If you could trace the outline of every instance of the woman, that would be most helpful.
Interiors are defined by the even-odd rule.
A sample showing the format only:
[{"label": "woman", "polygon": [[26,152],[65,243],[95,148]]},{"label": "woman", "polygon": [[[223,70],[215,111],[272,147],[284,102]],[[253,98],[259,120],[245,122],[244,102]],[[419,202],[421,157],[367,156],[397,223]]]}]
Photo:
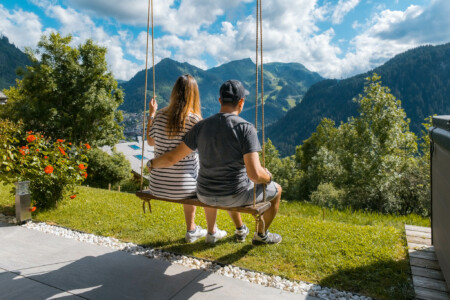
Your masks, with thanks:
[{"label": "woman", "polygon": [[[179,77],[176,82],[172,90],[169,106],[160,110],[157,114],[157,104],[154,98],[151,100],[149,106],[149,116],[147,130],[147,141],[150,146],[154,146],[154,153],[156,158],[176,147],[182,140],[184,136],[195,124],[201,120],[201,116],[199,92],[196,80],[192,76],[187,74]],[[196,196],[196,181],[199,167],[198,154],[194,152],[184,158],[172,167],[152,170],[150,176],[150,190],[153,195],[161,198],[178,200],[192,198]],[[199,226],[196,226],[194,219],[195,217],[196,206],[183,204],[187,231],[185,237],[186,242],[193,242],[199,238],[206,236],[207,231]],[[216,233],[220,235],[226,235],[226,231],[221,231],[216,228]],[[209,214],[211,209],[205,208],[205,214]]]}]

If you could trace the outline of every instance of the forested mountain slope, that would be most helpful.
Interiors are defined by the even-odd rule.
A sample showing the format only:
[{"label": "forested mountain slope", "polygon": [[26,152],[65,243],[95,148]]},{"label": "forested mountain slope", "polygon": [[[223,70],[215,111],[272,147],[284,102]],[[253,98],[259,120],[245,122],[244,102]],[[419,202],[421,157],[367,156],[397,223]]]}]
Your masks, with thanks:
[{"label": "forested mountain slope", "polygon": [[418,135],[422,128],[421,124],[425,118],[433,114],[450,114],[450,43],[444,45],[434,46],[424,46],[413,49],[396,56],[381,66],[371,71],[343,80],[325,80],[312,85],[301,102],[278,121],[267,129],[267,135],[273,142],[283,155],[289,155],[295,153],[295,147],[300,144],[311,135],[321,120],[325,117],[335,120],[337,123],[357,114],[357,105],[351,100],[362,92],[366,77],[374,73],[380,74],[383,85],[390,88],[392,94],[402,101],[402,106],[411,120],[410,128]]}]

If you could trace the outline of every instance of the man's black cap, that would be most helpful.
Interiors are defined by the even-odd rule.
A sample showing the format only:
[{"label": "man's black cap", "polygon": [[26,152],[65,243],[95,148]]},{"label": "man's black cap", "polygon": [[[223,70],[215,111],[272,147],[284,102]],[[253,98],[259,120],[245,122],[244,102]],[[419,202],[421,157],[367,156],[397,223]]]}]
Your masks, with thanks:
[{"label": "man's black cap", "polygon": [[229,80],[225,82],[221,85],[220,92],[220,98],[221,98],[223,102],[234,102],[238,101],[243,98],[246,98],[244,97],[250,93],[246,90],[241,82],[237,80]]}]

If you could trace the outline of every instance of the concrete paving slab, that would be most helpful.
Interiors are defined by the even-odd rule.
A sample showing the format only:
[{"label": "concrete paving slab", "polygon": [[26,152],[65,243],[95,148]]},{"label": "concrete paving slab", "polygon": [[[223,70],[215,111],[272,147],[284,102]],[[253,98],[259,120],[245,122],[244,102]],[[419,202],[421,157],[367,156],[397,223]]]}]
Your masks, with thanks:
[{"label": "concrete paving slab", "polygon": [[[270,288],[236,279],[204,272],[195,282],[188,285],[171,299],[177,300],[190,299],[200,300],[221,299],[248,300],[250,299],[267,300],[279,299],[288,300],[308,300],[319,299],[305,295],[296,294],[273,288]],[[202,290],[198,287],[203,287]]]},{"label": "concrete paving slab", "polygon": [[26,278],[3,270],[4,272],[0,274],[0,289],[1,293],[0,298],[3,300],[32,299],[55,299],[59,298],[70,299],[82,299],[80,297],[41,283]]},{"label": "concrete paving slab", "polygon": [[81,297],[87,299],[242,299],[317,299],[261,286],[199,270],[195,270],[163,261],[130,254],[108,248],[81,242],[16,226],[0,226],[0,299],[51,299],[71,297]]}]

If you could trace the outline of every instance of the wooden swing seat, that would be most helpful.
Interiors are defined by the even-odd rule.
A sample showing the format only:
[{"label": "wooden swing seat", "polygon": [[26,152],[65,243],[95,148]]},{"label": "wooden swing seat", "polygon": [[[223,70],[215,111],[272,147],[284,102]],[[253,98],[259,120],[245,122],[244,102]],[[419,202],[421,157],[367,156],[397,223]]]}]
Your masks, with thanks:
[{"label": "wooden swing seat", "polygon": [[252,205],[239,207],[229,207],[213,206],[207,205],[203,203],[196,198],[178,200],[166,199],[154,196],[148,190],[140,191],[136,192],[136,194],[139,198],[143,200],[143,210],[145,214],[145,205],[147,202],[151,213],[151,206],[150,201],[153,200],[162,201],[181,204],[186,204],[193,205],[201,207],[214,208],[222,210],[233,211],[237,211],[235,212],[250,214],[254,216],[259,216],[264,214],[271,206],[271,202],[267,201],[267,202],[256,203],[256,206]]}]

